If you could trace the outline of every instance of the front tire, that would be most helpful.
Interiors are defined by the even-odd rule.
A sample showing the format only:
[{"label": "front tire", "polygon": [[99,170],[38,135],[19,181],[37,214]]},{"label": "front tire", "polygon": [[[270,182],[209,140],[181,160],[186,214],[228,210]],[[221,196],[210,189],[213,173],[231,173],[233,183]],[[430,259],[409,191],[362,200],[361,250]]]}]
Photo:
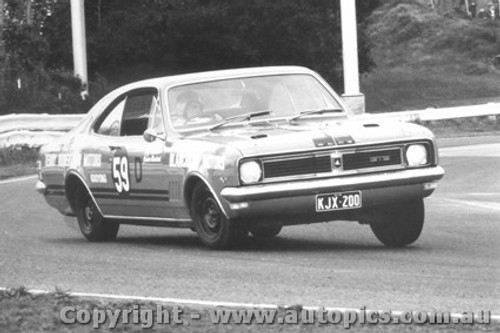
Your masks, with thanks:
[{"label": "front tire", "polygon": [[369,225],[377,238],[384,244],[389,247],[402,247],[410,244],[416,241],[419,237],[423,228],[425,211],[423,199],[414,201],[384,206],[375,212],[373,221]]},{"label": "front tire", "polygon": [[80,187],[77,191],[76,195],[75,210],[79,227],[81,232],[86,239],[93,242],[111,241],[116,239],[119,228],[119,224],[105,221],[92,198],[85,188]]},{"label": "front tire", "polygon": [[191,213],[195,229],[199,237],[204,244],[210,248],[215,249],[226,249],[235,245],[248,236],[248,232],[243,225],[236,224],[235,221],[227,219],[214,196],[206,186],[202,183],[198,183],[194,189],[191,204]]}]

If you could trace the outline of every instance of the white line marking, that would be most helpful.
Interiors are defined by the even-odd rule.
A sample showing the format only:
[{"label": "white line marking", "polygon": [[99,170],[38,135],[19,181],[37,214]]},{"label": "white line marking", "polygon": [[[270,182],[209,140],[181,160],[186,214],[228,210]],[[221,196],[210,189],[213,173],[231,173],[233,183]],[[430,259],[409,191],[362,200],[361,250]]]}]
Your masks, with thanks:
[{"label": "white line marking", "polygon": [[[133,296],[77,292],[67,292],[69,296],[85,298],[94,298],[120,300],[134,301],[149,302],[164,303],[187,306],[192,305],[216,307],[246,308],[251,309],[276,309],[291,308],[296,306],[281,306],[274,304],[265,304],[245,303],[227,302],[209,301],[185,299],[153,297]],[[324,309],[325,311],[346,313],[347,312],[361,312],[363,309],[336,307],[304,306],[301,309],[310,310],[315,310]],[[27,290],[27,292],[40,295],[43,294],[49,294],[51,291],[34,289],[32,290]],[[455,318],[461,318],[467,315],[463,313],[450,313],[450,317]],[[406,313],[405,311],[395,310],[391,310],[391,314],[400,315]],[[500,321],[500,315],[491,315],[490,319],[494,321]],[[364,309],[364,311],[381,312],[387,310],[382,310]],[[9,288],[0,287],[0,291],[4,291],[9,290]]]},{"label": "white line marking", "polygon": [[29,176],[25,176],[21,177],[11,178],[5,180],[1,180],[0,183],[0,185],[13,183],[26,181],[34,179],[38,178],[37,177],[37,175],[33,175]]},{"label": "white line marking", "polygon": [[439,156],[442,157],[500,157],[500,143],[493,143],[491,144],[481,144],[462,146],[451,147],[439,148]]},{"label": "white line marking", "polygon": [[500,192],[487,192],[483,193],[468,193],[468,195],[475,196],[500,196]]},{"label": "white line marking", "polygon": [[492,210],[496,210],[500,211],[500,204],[498,203],[489,203],[473,201],[470,201],[455,199],[444,198],[443,200],[447,201],[451,203],[465,205],[479,208],[483,208]]},{"label": "white line marking", "polygon": [[[278,305],[268,304],[238,303],[234,302],[221,302],[197,300],[184,299],[155,297],[133,296],[95,293],[73,292],[68,292],[68,296],[80,297],[101,298],[106,299],[129,300],[149,302],[170,303],[190,305],[212,306],[253,308],[278,308]],[[51,291],[34,289],[32,290],[27,290],[27,292],[37,295],[45,294],[49,294]],[[0,287],[0,291],[5,291],[9,288]]]}]

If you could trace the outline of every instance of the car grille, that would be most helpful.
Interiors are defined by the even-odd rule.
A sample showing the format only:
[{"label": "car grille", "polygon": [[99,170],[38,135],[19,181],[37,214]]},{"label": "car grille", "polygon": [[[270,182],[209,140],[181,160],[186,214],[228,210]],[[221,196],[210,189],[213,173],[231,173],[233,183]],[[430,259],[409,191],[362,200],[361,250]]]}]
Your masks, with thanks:
[{"label": "car grille", "polygon": [[313,156],[309,156],[279,161],[274,161],[264,162],[263,168],[264,170],[264,178],[271,178],[291,176],[309,174],[313,174],[327,172],[332,172],[331,157],[328,155],[319,157]]},{"label": "car grille", "polygon": [[390,150],[383,150],[377,151],[361,152],[343,155],[343,169],[344,171],[361,169],[372,168],[401,164],[401,149],[392,149]]},{"label": "car grille", "polygon": [[[364,170],[369,171],[376,170],[377,168],[384,169],[393,166],[401,166],[403,161],[400,147],[396,148],[354,152],[322,152],[317,155],[309,155],[300,156],[266,159],[263,160],[263,179],[312,175],[327,173],[355,172]],[[335,156],[341,159],[338,168],[332,162]]]}]

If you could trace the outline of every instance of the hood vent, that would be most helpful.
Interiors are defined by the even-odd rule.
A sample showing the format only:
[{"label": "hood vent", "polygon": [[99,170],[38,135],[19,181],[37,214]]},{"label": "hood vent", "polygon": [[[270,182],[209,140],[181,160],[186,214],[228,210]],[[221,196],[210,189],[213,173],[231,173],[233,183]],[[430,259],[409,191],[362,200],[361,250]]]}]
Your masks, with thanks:
[{"label": "hood vent", "polygon": [[268,137],[268,135],[266,134],[257,134],[259,135],[254,135],[250,137],[253,139],[260,139]]}]

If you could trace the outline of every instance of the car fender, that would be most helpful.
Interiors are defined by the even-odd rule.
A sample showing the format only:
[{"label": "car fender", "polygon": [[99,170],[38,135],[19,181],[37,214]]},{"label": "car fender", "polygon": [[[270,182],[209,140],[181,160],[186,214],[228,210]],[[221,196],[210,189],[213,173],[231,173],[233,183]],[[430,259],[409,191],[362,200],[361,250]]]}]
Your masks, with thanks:
[{"label": "car fender", "polygon": [[185,202],[187,207],[190,209],[190,201],[191,197],[190,193],[192,193],[192,189],[189,188],[195,180],[203,182],[212,194],[216,200],[223,213],[226,218],[230,218],[227,212],[228,205],[223,203],[219,194],[214,188],[203,174],[197,171],[190,171],[186,176],[186,180],[184,186]]},{"label": "car fender", "polygon": [[76,213],[74,203],[75,205],[74,198],[75,200],[74,195],[76,192],[70,192],[68,191],[69,181],[70,178],[76,177],[80,183],[84,186],[86,190],[89,194],[98,210],[101,215],[103,215],[103,213],[101,209],[97,203],[93,194],[90,189],[84,176],[78,170],[74,169],[71,169],[66,172],[64,184],[65,185],[65,189],[66,197],[73,211]]}]

